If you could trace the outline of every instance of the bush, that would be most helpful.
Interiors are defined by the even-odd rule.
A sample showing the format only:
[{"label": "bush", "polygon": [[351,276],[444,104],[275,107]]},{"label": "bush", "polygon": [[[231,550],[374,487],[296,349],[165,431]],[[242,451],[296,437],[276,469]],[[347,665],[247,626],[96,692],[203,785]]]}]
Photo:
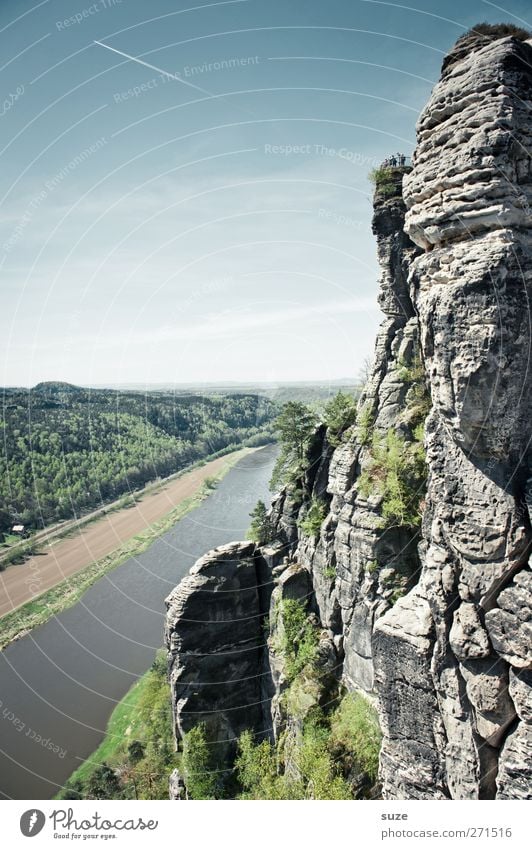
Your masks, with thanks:
[{"label": "bush", "polygon": [[418,352],[410,362],[399,361],[397,374],[400,379],[410,385],[406,401],[405,413],[402,419],[412,427],[424,422],[431,408],[431,398],[427,387],[425,371],[423,363]]},{"label": "bush", "polygon": [[442,66],[442,72],[450,71],[454,65],[461,61],[469,54],[481,49],[492,41],[511,36],[520,40],[526,40],[532,37],[532,31],[508,23],[494,24],[484,22],[478,24],[459,37],[451,51],[445,57]]},{"label": "bush", "polygon": [[368,175],[368,178],[375,187],[376,191],[382,196],[386,198],[401,194],[401,183],[393,178],[394,169],[386,167],[373,168]]},{"label": "bush", "polygon": [[23,545],[17,545],[11,550],[7,550],[7,553],[2,557],[2,561],[0,565],[0,571],[2,571],[9,565],[16,565],[24,563],[29,558],[37,552],[35,544],[31,542]]},{"label": "bush", "polygon": [[331,742],[334,748],[342,751],[344,758],[352,758],[356,766],[362,770],[372,783],[376,782],[378,773],[380,745],[382,737],[376,711],[366,698],[358,694],[349,693],[342,700],[331,718]]},{"label": "bush", "polygon": [[379,493],[382,497],[381,510],[385,527],[397,526],[418,527],[421,521],[420,504],[425,495],[426,466],[423,444],[419,441],[408,443],[391,428],[384,438],[374,434],[372,446],[372,460],[360,476],[358,485],[360,494],[367,499],[372,493]]},{"label": "bush", "polygon": [[[432,406],[431,397],[424,381],[422,382],[414,383],[409,391],[407,399],[406,417],[409,425],[414,428],[414,438],[419,441],[423,441],[424,424]],[[416,433],[421,433],[421,436],[416,436]]]},{"label": "bush", "polygon": [[80,800],[85,798],[85,789],[82,781],[78,779],[69,779],[65,784],[61,793],[60,798],[63,800]]},{"label": "bush", "polygon": [[295,599],[283,599],[278,604],[276,612],[276,623],[279,628],[279,614],[282,621],[275,647],[284,656],[287,681],[292,681],[308,664],[313,662],[316,656],[319,638],[318,630],[313,625],[306,614],[304,603]]},{"label": "bush", "polygon": [[305,723],[301,740],[293,753],[295,764],[302,777],[306,789],[305,798],[321,800],[346,800],[352,798],[349,786],[340,773],[341,762],[334,758],[329,748],[329,730],[327,725],[322,725],[314,720],[310,720]]},{"label": "bush", "polygon": [[187,791],[190,798],[194,800],[211,800],[217,798],[219,787],[219,776],[213,756],[212,748],[207,738],[206,726],[203,722],[193,728],[184,736],[183,745],[183,754],[182,763]]},{"label": "bush", "polygon": [[277,772],[277,759],[274,747],[268,740],[264,740],[258,744],[254,743],[251,731],[246,731],[240,736],[238,746],[238,755],[235,763],[235,767],[238,780],[243,790],[239,797],[243,799],[276,800],[287,798],[285,783],[282,778]]},{"label": "bush", "polygon": [[485,43],[509,36],[512,36],[520,40],[529,40],[532,36],[532,31],[522,28],[510,23],[491,24],[483,22],[476,25],[457,39],[455,46],[466,43],[473,38],[476,39],[480,37]]},{"label": "bush", "polygon": [[337,573],[336,570],[336,566],[332,564],[326,564],[324,568],[323,569],[323,574],[325,578],[331,579],[331,580],[335,578]]},{"label": "bush", "polygon": [[133,740],[128,747],[128,757],[131,763],[134,764],[138,763],[144,757],[145,753],[145,746],[142,742],[137,740]]},{"label": "bush", "polygon": [[342,436],[347,429],[356,423],[357,411],[357,402],[354,396],[339,391],[335,397],[325,406],[324,415],[325,423],[327,427],[327,438],[330,444],[335,447],[340,444]]},{"label": "bush", "polygon": [[397,369],[398,377],[403,381],[407,383],[417,383],[425,380],[425,370],[420,356],[417,354],[409,361],[399,359],[397,363]]},{"label": "bush", "polygon": [[328,800],[352,798],[348,784],[341,775],[341,765],[335,762],[334,758],[328,747],[329,735],[327,725],[320,725],[316,720],[309,720],[304,725],[300,738],[292,740],[285,751],[285,760],[291,763],[290,775],[282,771],[283,763],[279,757],[281,744],[275,747],[266,741],[254,746],[251,732],[244,732],[239,741],[239,753],[236,763],[237,774],[244,791],[240,798],[251,799],[313,799]]},{"label": "bush", "polygon": [[357,435],[358,440],[361,445],[366,445],[370,443],[372,438],[375,416],[373,408],[370,403],[366,403],[359,412],[357,422],[358,422]]},{"label": "bush", "polygon": [[93,799],[113,799],[120,798],[120,783],[117,775],[113,769],[104,762],[94,770],[89,779],[87,784],[88,796]]},{"label": "bush", "polygon": [[305,535],[316,539],[319,535],[322,523],[326,517],[328,509],[326,502],[320,499],[313,497],[306,514],[304,518],[298,523],[300,528]]}]

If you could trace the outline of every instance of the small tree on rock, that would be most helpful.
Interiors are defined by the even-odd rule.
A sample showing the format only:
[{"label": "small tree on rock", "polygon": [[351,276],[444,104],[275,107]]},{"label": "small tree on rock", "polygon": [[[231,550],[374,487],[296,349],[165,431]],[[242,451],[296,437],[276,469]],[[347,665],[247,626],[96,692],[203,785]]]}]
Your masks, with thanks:
[{"label": "small tree on rock", "polygon": [[260,499],[250,514],[252,521],[248,533],[248,538],[260,545],[264,545],[270,541],[273,533],[273,527],[270,521],[265,503]]},{"label": "small tree on rock", "polygon": [[288,402],[283,408],[275,423],[276,429],[279,435],[281,450],[272,475],[271,484],[272,489],[283,483],[296,484],[301,481],[305,472],[308,448],[317,423],[316,416],[309,407],[300,402]]}]

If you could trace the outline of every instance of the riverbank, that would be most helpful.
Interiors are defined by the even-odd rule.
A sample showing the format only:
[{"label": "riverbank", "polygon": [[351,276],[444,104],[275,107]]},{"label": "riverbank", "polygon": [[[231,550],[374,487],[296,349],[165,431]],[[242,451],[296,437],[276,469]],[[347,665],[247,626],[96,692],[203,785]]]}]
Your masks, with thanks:
[{"label": "riverbank", "polygon": [[[52,799],[84,761],[91,759],[103,740],[113,710],[151,666],[163,640],[166,597],[207,550],[244,538],[250,523],[250,514],[259,499],[269,504],[269,482],[278,452],[277,446],[269,445],[245,456],[231,468],[209,496],[157,538],[138,556],[130,557],[92,584],[78,601],[0,652],[0,691],[3,704],[0,720],[0,798],[30,800]],[[52,741],[65,754],[60,756],[38,744],[25,732],[32,728],[44,739]]]},{"label": "riverbank", "polygon": [[32,534],[21,540],[11,535],[10,544],[0,544],[0,573],[12,565],[19,565],[28,560],[32,555],[39,554],[42,549],[59,540],[74,534],[103,516],[131,507],[139,503],[148,496],[165,489],[171,482],[180,479],[191,472],[204,466],[212,461],[229,456],[235,452],[235,447],[229,446],[174,473],[165,478],[154,480],[138,490],[133,490],[113,501],[105,504],[98,508],[72,519],[58,522]]},{"label": "riverbank", "polygon": [[[160,649],[150,669],[138,680],[114,709],[107,726],[104,739],[94,753],[78,767],[65,783],[64,789],[57,794],[56,799],[84,799],[96,794],[99,798],[168,799],[169,776],[179,761],[173,742],[169,685],[167,679],[166,650]],[[120,775],[120,787],[117,779]]]},{"label": "riverbank", "polygon": [[154,540],[167,531],[181,518],[200,504],[212,491],[212,483],[220,481],[239,460],[257,450],[253,448],[244,448],[205,464],[160,487],[141,501],[93,521],[74,537],[62,538],[53,544],[46,553],[34,555],[24,563],[0,574],[0,649],[75,603],[94,582],[127,559],[135,556],[146,550]]}]

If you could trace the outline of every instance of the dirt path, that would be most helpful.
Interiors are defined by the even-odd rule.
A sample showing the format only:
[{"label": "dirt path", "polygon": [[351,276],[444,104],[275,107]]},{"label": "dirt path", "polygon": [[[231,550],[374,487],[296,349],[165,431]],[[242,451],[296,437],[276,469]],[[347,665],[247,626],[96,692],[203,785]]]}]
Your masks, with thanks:
[{"label": "dirt path", "polygon": [[70,536],[49,544],[49,548],[31,557],[23,564],[10,566],[0,574],[0,618],[37,595],[51,588],[67,577],[78,572],[117,549],[123,543],[165,516],[186,499],[196,494],[207,477],[220,473],[228,464],[232,466],[236,460],[250,453],[250,449],[244,449],[218,458],[171,481],[154,492],[143,495],[140,502],[132,506],[107,514],[76,531]]}]

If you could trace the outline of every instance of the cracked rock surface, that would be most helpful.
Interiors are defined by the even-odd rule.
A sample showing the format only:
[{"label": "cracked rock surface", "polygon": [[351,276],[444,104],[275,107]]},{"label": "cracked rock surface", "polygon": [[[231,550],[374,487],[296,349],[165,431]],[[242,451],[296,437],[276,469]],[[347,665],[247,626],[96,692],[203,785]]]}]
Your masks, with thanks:
[{"label": "cracked rock surface", "polygon": [[[532,224],[532,43],[508,37],[453,49],[445,61],[442,76],[419,120],[412,169],[395,169],[386,190],[375,190],[373,224],[381,272],[379,302],[384,314],[375,345],[375,358],[360,400],[357,425],[333,441],[322,423],[312,442],[303,493],[284,489],[274,498],[270,514],[275,539],[261,549],[248,542],[230,544],[207,554],[168,598],[167,635],[176,737],[203,719],[222,747],[247,727],[259,734],[297,734],[298,719],[290,715],[282,698],[286,675],[276,640],[279,618],[273,615],[278,599],[299,598],[320,631],[320,660],[326,687],[301,695],[301,711],[333,698],[340,684],[378,700],[383,739],[379,769],[384,799],[521,799],[532,798],[532,576],[530,569],[532,482],[530,455],[532,411],[531,372]],[[431,395],[424,437],[428,478],[421,500],[422,523],[385,522],[382,488],[360,485],[374,469],[372,440],[396,434],[407,452],[415,444],[420,389]],[[300,526],[312,497],[325,501],[326,515],[316,536],[306,535]]]}]

